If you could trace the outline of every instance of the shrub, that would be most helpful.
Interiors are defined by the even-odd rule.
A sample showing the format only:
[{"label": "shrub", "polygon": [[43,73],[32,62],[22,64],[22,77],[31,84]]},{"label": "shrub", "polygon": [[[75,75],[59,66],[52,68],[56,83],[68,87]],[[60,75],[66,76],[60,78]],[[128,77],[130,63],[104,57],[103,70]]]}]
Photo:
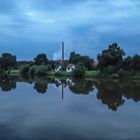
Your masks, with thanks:
[{"label": "shrub", "polygon": [[39,66],[35,67],[34,71],[34,75],[38,76],[42,76],[46,75],[49,70],[48,66],[40,65],[42,66]]},{"label": "shrub", "polygon": [[104,73],[107,74],[112,74],[116,72],[116,70],[115,66],[111,65],[109,66],[104,69]]},{"label": "shrub", "polygon": [[23,75],[27,75],[29,71],[30,67],[30,65],[26,64],[27,65],[23,65],[20,69],[20,74]]},{"label": "shrub", "polygon": [[120,78],[130,78],[132,75],[132,73],[128,71],[121,69],[116,73],[118,74]]},{"label": "shrub", "polygon": [[38,66],[34,65],[31,67],[30,68],[28,73],[31,77],[35,75],[35,70],[37,67]]}]

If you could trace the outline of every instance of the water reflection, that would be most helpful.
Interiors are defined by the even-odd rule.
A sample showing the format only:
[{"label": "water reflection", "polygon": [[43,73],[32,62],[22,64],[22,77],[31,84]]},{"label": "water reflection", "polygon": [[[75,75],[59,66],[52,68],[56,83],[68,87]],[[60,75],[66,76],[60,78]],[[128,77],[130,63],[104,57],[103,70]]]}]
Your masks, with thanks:
[{"label": "water reflection", "polygon": [[65,92],[64,94],[64,89],[67,88],[72,92],[70,93],[78,94],[82,94],[87,95],[91,93],[96,89],[97,93],[96,94],[97,99],[103,103],[104,104],[108,106],[108,109],[111,109],[112,111],[116,111],[118,108],[124,104],[126,100],[131,99],[136,102],[140,101],[140,82],[138,81],[126,80],[120,81],[122,80],[107,80],[101,79],[95,80],[91,79],[85,80],[87,79],[72,79],[52,78],[39,78],[35,77],[34,79],[29,79],[18,77],[10,77],[4,76],[0,78],[0,86],[2,91],[6,92],[16,89],[16,82],[24,82],[33,83],[33,89],[36,90],[37,93],[47,93],[48,88],[48,84],[52,84],[56,86],[54,87],[62,87],[62,99],[63,99]]},{"label": "water reflection", "polygon": [[16,79],[11,77],[3,76],[0,78],[0,84],[1,90],[5,91],[9,91],[13,89],[16,89]]}]

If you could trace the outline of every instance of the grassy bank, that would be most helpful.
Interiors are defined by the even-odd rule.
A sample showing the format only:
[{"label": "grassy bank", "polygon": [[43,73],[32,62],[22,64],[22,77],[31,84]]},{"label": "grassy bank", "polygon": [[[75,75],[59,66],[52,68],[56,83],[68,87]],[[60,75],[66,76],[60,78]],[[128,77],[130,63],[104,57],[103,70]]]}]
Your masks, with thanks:
[{"label": "grassy bank", "polygon": [[[60,72],[50,71],[46,73],[46,75],[54,77],[60,77],[58,76],[67,77],[72,77],[73,76],[73,72],[59,71]],[[96,77],[94,76],[98,73],[95,71],[86,71],[84,77]],[[18,70],[11,70],[6,73],[10,74],[12,76],[19,76],[20,75],[20,71]]]},{"label": "grassy bank", "polygon": [[7,71],[6,73],[12,76],[19,76],[20,75],[20,71],[18,70],[9,70],[11,71]]}]

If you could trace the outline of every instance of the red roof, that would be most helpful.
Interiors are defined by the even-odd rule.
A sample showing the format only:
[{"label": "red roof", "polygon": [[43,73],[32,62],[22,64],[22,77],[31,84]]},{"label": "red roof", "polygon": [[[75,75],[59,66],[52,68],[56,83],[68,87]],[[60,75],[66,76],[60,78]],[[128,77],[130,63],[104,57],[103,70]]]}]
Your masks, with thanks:
[{"label": "red roof", "polygon": [[70,68],[75,65],[73,64],[71,64],[71,63],[67,65],[67,68]]}]

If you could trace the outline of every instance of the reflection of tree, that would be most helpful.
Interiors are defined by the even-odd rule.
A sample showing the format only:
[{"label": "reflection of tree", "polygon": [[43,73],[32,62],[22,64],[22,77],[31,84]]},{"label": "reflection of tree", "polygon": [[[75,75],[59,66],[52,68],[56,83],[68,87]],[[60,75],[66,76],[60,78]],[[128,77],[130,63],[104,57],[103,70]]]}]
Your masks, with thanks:
[{"label": "reflection of tree", "polygon": [[68,85],[70,90],[74,93],[79,94],[90,94],[88,93],[94,90],[93,86],[93,82],[84,80],[85,79],[74,79],[73,81],[74,83],[75,84],[70,86],[70,84]]},{"label": "reflection of tree", "polygon": [[115,82],[107,80],[100,80],[97,82],[96,83],[96,88],[98,89],[97,98],[102,101],[103,104],[107,104],[109,108],[109,109],[113,109],[111,110],[116,111],[120,105],[123,105],[124,101],[123,96],[127,98],[128,99],[132,99],[137,102],[138,101],[140,101],[140,84],[137,82],[135,82],[127,79],[124,81],[119,81],[119,80]]},{"label": "reflection of tree", "polygon": [[46,93],[48,88],[48,83],[35,83],[34,85],[34,89],[39,93]]},{"label": "reflection of tree", "polygon": [[0,80],[0,86],[3,91],[11,91],[11,90],[16,88],[16,81],[14,79],[4,76],[5,77],[1,77]]},{"label": "reflection of tree", "polygon": [[120,105],[123,105],[124,101],[123,96],[122,98],[122,93],[118,85],[108,81],[100,81],[96,83],[96,87],[98,90],[97,94],[97,98],[102,101],[103,104],[107,104],[109,109],[113,109],[111,110],[116,111]]},{"label": "reflection of tree", "polygon": [[128,81],[120,83],[121,87],[122,89],[123,87],[123,92],[124,96],[128,99],[133,99],[135,102],[140,101],[140,83],[132,81]]}]

